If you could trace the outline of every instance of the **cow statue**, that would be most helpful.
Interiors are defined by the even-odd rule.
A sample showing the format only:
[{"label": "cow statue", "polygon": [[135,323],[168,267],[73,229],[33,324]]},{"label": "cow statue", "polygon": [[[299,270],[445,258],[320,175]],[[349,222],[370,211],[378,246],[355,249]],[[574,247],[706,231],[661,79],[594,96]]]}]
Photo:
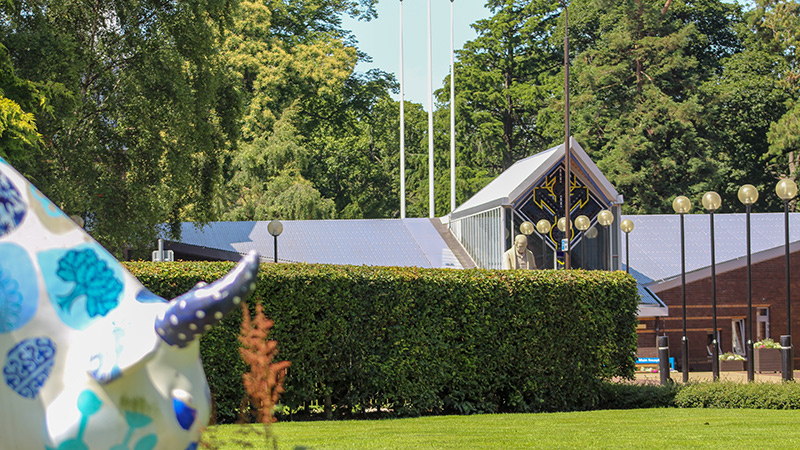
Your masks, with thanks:
[{"label": "cow statue", "polygon": [[210,412],[211,397],[199,357],[199,336],[212,327],[252,292],[258,267],[258,256],[251,251],[227,276],[209,285],[202,284],[169,302],[148,291],[122,265],[0,157],[0,363],[4,382],[0,384],[0,449],[136,449],[195,449]]}]

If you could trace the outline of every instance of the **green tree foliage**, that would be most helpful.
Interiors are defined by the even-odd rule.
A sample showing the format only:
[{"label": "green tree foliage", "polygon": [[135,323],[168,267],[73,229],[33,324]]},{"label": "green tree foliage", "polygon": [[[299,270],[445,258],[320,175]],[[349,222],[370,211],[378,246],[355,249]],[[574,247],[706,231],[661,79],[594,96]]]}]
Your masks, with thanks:
[{"label": "green tree foliage", "polygon": [[496,174],[507,168],[518,159],[540,151],[545,144],[538,126],[536,112],[544,106],[549,94],[542,87],[542,80],[556,68],[562,58],[558,45],[552,45],[550,41],[560,10],[560,2],[551,0],[520,1],[516,0],[490,0],[485,5],[494,13],[491,18],[477,21],[473,26],[479,37],[467,43],[459,53],[459,61],[456,65],[456,88],[459,119],[458,131],[461,136],[469,136],[458,158],[460,164],[471,167],[484,167]]},{"label": "green tree foliage", "polygon": [[19,161],[21,171],[25,171],[32,158],[41,147],[41,136],[37,130],[34,115],[32,111],[45,106],[45,99],[30,81],[22,79],[16,76],[8,50],[0,43],[0,157],[10,160]]},{"label": "green tree foliage", "polygon": [[304,104],[305,113],[302,127],[314,152],[314,163],[309,169],[309,177],[326,197],[334,200],[340,218],[372,218],[397,216],[399,212],[399,197],[391,194],[399,192],[399,103],[390,101],[389,92],[397,86],[389,74],[378,71],[371,71],[365,74],[352,74],[345,82],[340,90],[307,99]]},{"label": "green tree foliage", "polygon": [[[164,2],[35,0],[4,3],[0,9],[0,39],[7,48],[18,77],[31,81],[48,101],[48,108],[33,111],[45,143],[41,157],[23,171],[34,179],[40,189],[68,213],[84,216],[89,232],[110,250],[154,242],[158,223],[174,224],[189,218],[204,222],[214,217],[210,207],[221,178],[221,158],[234,140],[238,101],[217,54],[220,32],[228,25],[235,3],[231,0],[213,0]],[[9,155],[12,165],[22,160]]]},{"label": "green tree foliage", "polygon": [[[751,29],[741,25],[742,40],[747,43],[745,50],[722,60],[724,69],[720,75],[713,77],[703,85],[702,89],[706,112],[706,134],[720,169],[716,190],[723,196],[723,211],[741,211],[742,207],[737,197],[738,187],[744,184],[753,184],[763,193],[772,192],[779,173],[785,172],[786,164],[777,164],[779,160],[770,155],[770,146],[767,138],[770,128],[787,112],[787,103],[792,99],[791,92],[779,84],[776,75],[785,66],[778,55],[765,49],[754,37]],[[758,210],[773,211],[779,208],[779,199],[772,195],[762,195],[754,207]]]},{"label": "green tree foliage", "polygon": [[[630,213],[648,213],[671,212],[671,199],[680,194],[698,196],[712,185],[717,170],[706,137],[699,131],[705,110],[699,94],[700,85],[712,74],[714,66],[703,66],[699,50],[709,45],[709,39],[695,23],[726,23],[734,7],[724,8],[714,1],[686,2],[671,2],[640,0],[618,2],[589,0],[572,4],[593,19],[584,19],[584,23],[597,24],[594,41],[573,58],[574,70],[572,78],[573,100],[571,107],[573,133],[585,146],[600,168],[626,199],[625,208]],[[556,100],[543,115],[552,124],[561,124],[554,118],[563,115],[563,100]],[[701,11],[715,16],[698,21],[697,16]],[[556,142],[564,135],[550,131],[551,139]],[[696,5],[714,5],[714,8],[695,8]],[[724,46],[717,53],[730,53]]]},{"label": "green tree foliage", "polygon": [[795,0],[759,0],[749,18],[749,22],[761,39],[761,43],[782,63],[773,74],[778,81],[778,85],[790,91],[790,98],[785,101],[786,110],[782,116],[771,124],[768,139],[770,146],[765,159],[783,166],[777,171],[785,176],[797,177],[797,153],[800,149],[800,49],[800,3]]},{"label": "green tree foliage", "polygon": [[[305,1],[257,0],[243,2],[225,42],[225,57],[237,74],[243,93],[245,109],[241,124],[242,135],[229,178],[230,196],[222,207],[225,219],[313,219],[330,218],[337,214],[346,217],[381,216],[387,213],[371,203],[381,203],[385,189],[377,195],[363,185],[365,172],[371,172],[369,148],[358,145],[368,126],[361,122],[379,97],[388,95],[384,74],[374,77],[359,77],[352,73],[360,54],[349,42],[349,36],[341,27],[338,13],[342,11],[367,19],[374,16],[374,0],[349,1],[339,0]],[[278,203],[272,196],[277,189],[281,189]],[[341,177],[350,177],[358,183],[347,182]]]}]

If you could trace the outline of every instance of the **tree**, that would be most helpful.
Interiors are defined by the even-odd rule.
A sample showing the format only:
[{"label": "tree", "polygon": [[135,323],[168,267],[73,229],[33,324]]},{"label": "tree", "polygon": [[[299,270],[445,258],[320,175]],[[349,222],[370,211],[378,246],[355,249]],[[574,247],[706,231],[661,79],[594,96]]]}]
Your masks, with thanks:
[{"label": "tree", "polygon": [[[399,216],[399,103],[389,99],[389,92],[397,86],[392,77],[380,71],[371,71],[363,75],[355,74],[348,79],[341,90],[331,96],[321,96],[309,101],[306,110],[315,112],[305,116],[303,127],[309,137],[309,144],[314,150],[314,165],[310,168],[309,176],[319,188],[323,195],[335,201],[339,218],[374,218]],[[407,115],[407,136],[412,133],[414,113],[409,111]],[[414,144],[407,144],[410,150]]]},{"label": "tree", "polygon": [[[752,184],[763,193],[772,191],[779,173],[786,173],[786,157],[777,158],[772,155],[767,137],[771,128],[787,112],[787,105],[792,99],[791,92],[780,84],[776,75],[784,70],[785,65],[778,54],[770,51],[759,43],[749,27],[742,25],[739,29],[742,41],[746,43],[746,50],[723,60],[724,71],[718,76],[714,76],[702,86],[703,102],[706,106],[705,130],[703,134],[707,136],[715,159],[720,163],[719,184],[713,188],[723,197],[723,211],[742,211],[737,195],[739,185]],[[767,211],[780,209],[780,200],[774,195],[763,195],[754,206],[755,210]]]},{"label": "tree", "polygon": [[[372,88],[381,84],[385,74],[372,78],[354,76],[353,70],[360,55],[355,47],[349,44],[349,34],[340,28],[339,10],[368,19],[374,16],[374,0],[347,1],[343,0],[303,1],[265,0],[243,2],[233,28],[225,39],[225,57],[237,74],[242,90],[245,109],[241,124],[242,133],[228,176],[231,195],[222,207],[226,219],[247,220],[329,218],[341,210],[345,216],[362,216],[364,206],[353,205],[346,211],[353,199],[332,188],[325,178],[339,153],[330,156],[329,149],[354,130],[351,119],[374,102]],[[285,190],[279,196],[281,204],[264,196],[278,187]],[[349,165],[341,174],[351,173]]]},{"label": "tree", "polygon": [[[43,155],[26,170],[41,190],[67,213],[83,215],[88,232],[115,253],[126,247],[153,244],[159,224],[167,223],[176,235],[179,221],[191,218],[202,222],[214,218],[212,203],[221,179],[221,158],[235,140],[238,99],[217,51],[222,30],[228,25],[235,3],[231,0],[214,0],[162,2],[37,0],[3,4],[0,10],[0,39],[9,51],[14,68],[21,79],[30,80],[48,101],[48,110],[35,111],[38,128],[44,139]],[[9,157],[13,165],[22,162],[19,157]]]},{"label": "tree", "polygon": [[[459,153],[459,165],[487,168],[493,173],[500,173],[520,158],[538,152],[546,145],[537,122],[537,111],[545,105],[548,94],[543,87],[543,80],[558,68],[561,59],[559,47],[550,42],[560,11],[560,2],[551,0],[522,1],[518,0],[490,0],[485,4],[494,14],[490,18],[476,22],[473,26],[479,36],[466,44],[458,54],[460,60],[456,65],[456,86],[459,135],[465,137],[464,141],[470,144]],[[440,92],[439,102],[450,103],[442,97],[450,89]]]},{"label": "tree", "polygon": [[795,0],[757,0],[755,8],[750,15],[749,22],[760,38],[760,42],[781,60],[780,70],[774,72],[774,76],[779,81],[779,85],[790,92],[790,97],[786,102],[786,112],[771,125],[768,137],[770,147],[766,159],[784,166],[779,172],[785,176],[797,177],[797,153],[800,149],[800,49],[800,3]]},{"label": "tree", "polygon": [[27,172],[28,166],[41,148],[42,138],[37,129],[33,111],[46,105],[46,99],[41,95],[32,82],[19,78],[15,72],[7,48],[0,43],[0,157],[18,162],[18,169],[24,173]]},{"label": "tree", "polygon": [[[696,197],[713,185],[717,171],[708,143],[698,128],[705,112],[699,94],[700,84],[708,78],[716,66],[704,67],[699,62],[697,49],[708,43],[708,37],[697,30],[696,17],[683,14],[693,4],[717,4],[713,1],[683,2],[636,0],[617,2],[588,0],[574,6],[597,18],[588,21],[597,24],[597,40],[572,58],[574,66],[573,77],[572,130],[607,177],[625,197],[625,210],[630,213],[671,213],[671,201],[677,195]],[[556,117],[563,116],[563,100],[555,99],[542,116],[542,121],[550,122],[548,136],[554,143],[563,138],[563,134],[556,134]],[[716,7],[696,10],[724,16],[707,19],[707,23],[730,23],[731,8]]]}]

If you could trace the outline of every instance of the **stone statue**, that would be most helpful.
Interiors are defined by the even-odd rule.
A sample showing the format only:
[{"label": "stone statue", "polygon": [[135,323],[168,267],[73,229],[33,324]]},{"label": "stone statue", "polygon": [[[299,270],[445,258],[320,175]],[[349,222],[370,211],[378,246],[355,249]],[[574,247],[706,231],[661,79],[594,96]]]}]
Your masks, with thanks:
[{"label": "stone statue", "polygon": [[504,253],[502,261],[502,269],[506,270],[513,269],[537,269],[533,253],[527,249],[527,236],[520,234],[515,237],[514,246]]},{"label": "stone statue", "polygon": [[0,158],[0,362],[4,378],[0,386],[0,433],[3,449],[195,449],[209,416],[211,397],[199,356],[199,336],[216,324],[231,310],[242,303],[252,290],[259,263],[256,253],[249,253],[231,273],[210,285],[200,285],[169,302],[151,293],[90,236],[7,163]]}]

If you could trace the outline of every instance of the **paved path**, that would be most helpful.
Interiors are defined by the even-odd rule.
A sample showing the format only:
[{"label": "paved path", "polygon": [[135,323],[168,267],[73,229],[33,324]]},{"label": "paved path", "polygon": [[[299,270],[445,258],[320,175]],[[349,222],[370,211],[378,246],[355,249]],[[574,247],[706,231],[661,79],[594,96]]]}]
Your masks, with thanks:
[{"label": "paved path", "polygon": [[[720,372],[720,380],[724,381],[747,382],[747,371],[738,372],[726,371]],[[754,382],[766,382],[777,383],[782,382],[782,375],[780,372],[774,373],[760,373],[756,372],[754,378]],[[637,382],[660,384],[660,373],[636,373],[635,378]],[[712,372],[689,372],[689,382],[699,382],[712,381],[713,377]],[[670,377],[673,381],[682,382],[682,372],[679,371],[675,372],[671,372]],[[800,376],[800,371],[795,370],[794,375],[796,382]]]}]

